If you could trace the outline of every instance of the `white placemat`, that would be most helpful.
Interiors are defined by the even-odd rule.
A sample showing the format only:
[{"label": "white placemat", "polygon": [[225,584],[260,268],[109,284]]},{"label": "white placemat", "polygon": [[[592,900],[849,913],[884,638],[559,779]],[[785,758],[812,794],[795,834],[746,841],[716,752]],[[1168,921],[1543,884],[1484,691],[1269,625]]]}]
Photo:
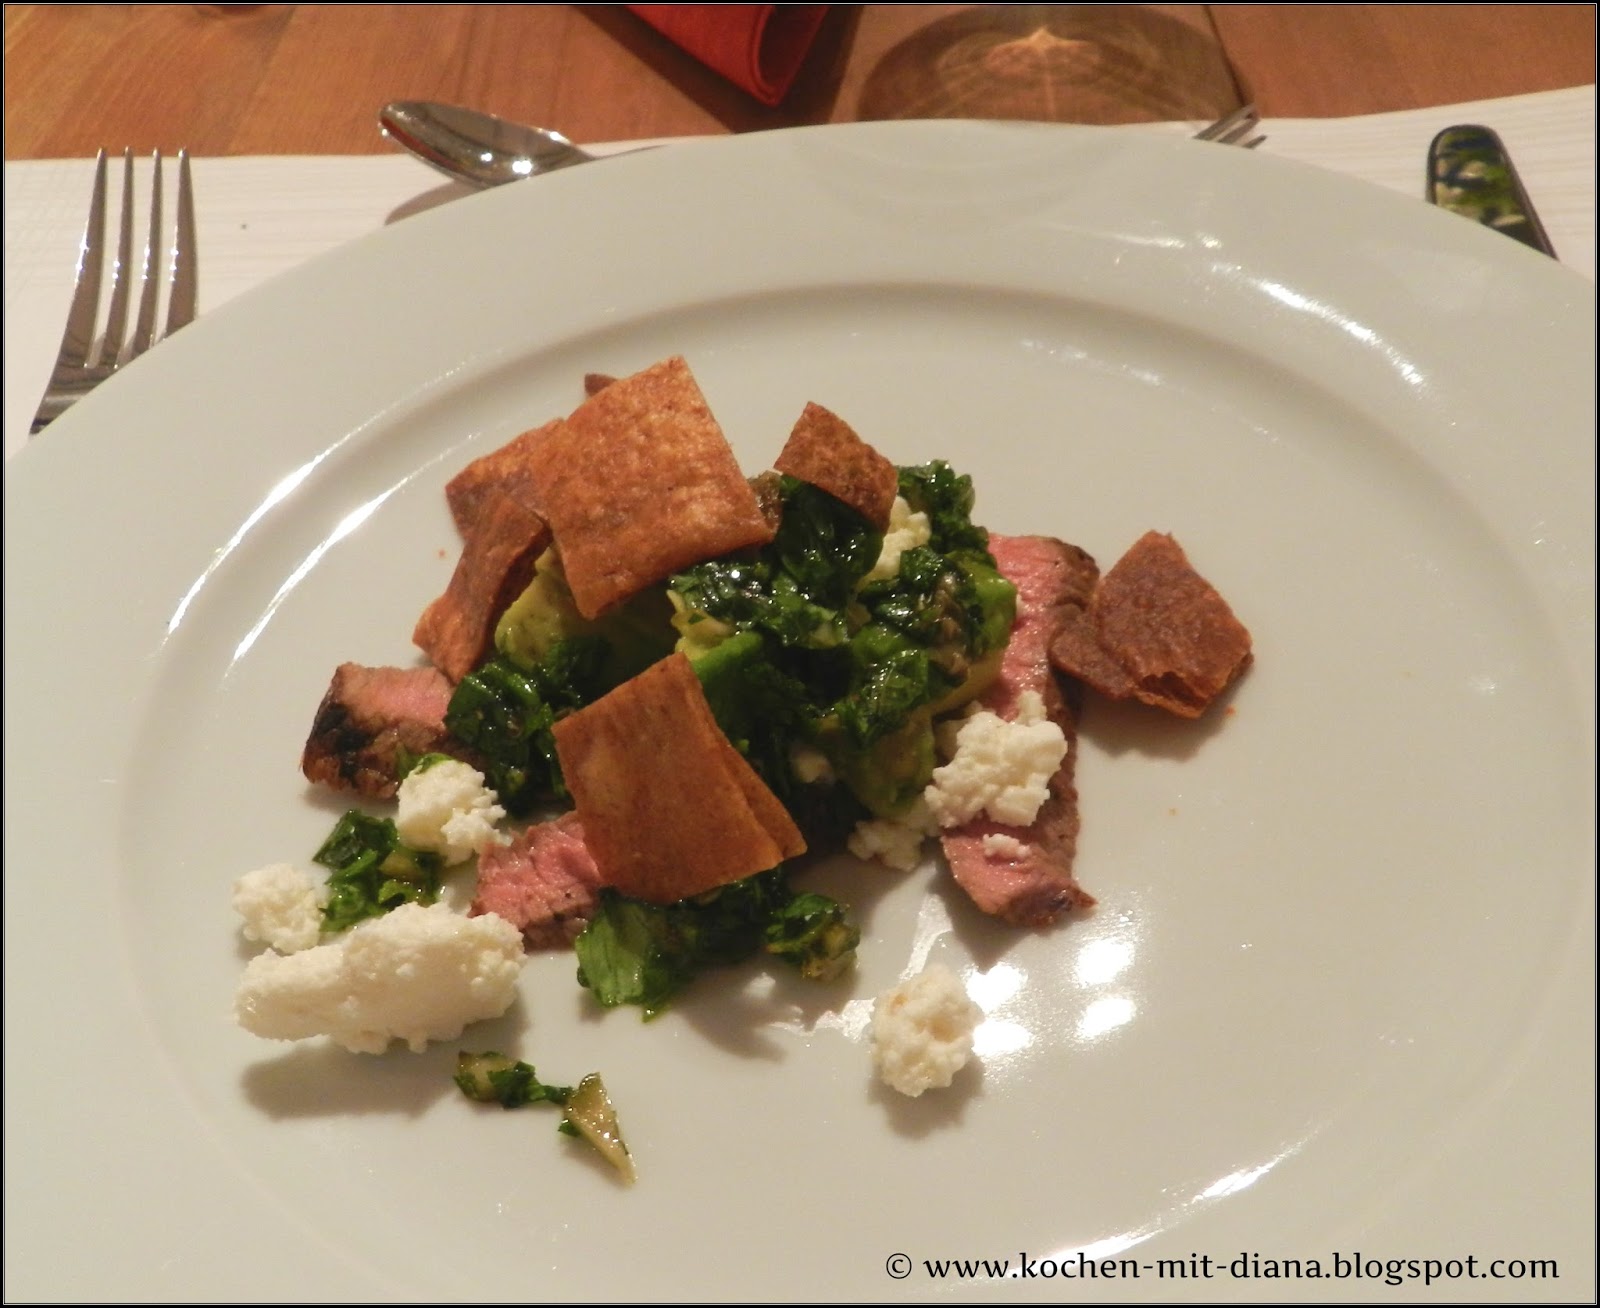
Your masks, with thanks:
[{"label": "white placemat", "polygon": [[[194,160],[201,315],[247,289],[389,222],[469,193],[399,153],[369,156],[207,158]],[[1470,121],[1493,127],[1506,142],[1563,262],[1592,279],[1595,275],[1595,86],[1347,119],[1279,119],[1266,121],[1263,152],[1309,162],[1422,199],[1425,148],[1439,128]],[[60,342],[92,178],[92,160],[6,162],[4,169],[4,437],[6,458],[23,446]],[[1192,132],[1200,124],[1172,123],[1127,128],[1132,131]],[[604,154],[629,147],[625,143],[587,148]]]}]

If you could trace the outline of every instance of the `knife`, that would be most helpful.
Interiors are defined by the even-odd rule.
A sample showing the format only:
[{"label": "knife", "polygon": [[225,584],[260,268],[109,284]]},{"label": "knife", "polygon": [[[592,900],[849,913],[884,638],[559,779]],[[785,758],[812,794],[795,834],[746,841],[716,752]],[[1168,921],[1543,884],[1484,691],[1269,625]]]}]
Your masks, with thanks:
[{"label": "knife", "polygon": [[1501,139],[1492,129],[1479,125],[1462,124],[1445,128],[1435,136],[1428,150],[1426,198],[1435,205],[1487,225],[1555,259],[1555,251]]}]

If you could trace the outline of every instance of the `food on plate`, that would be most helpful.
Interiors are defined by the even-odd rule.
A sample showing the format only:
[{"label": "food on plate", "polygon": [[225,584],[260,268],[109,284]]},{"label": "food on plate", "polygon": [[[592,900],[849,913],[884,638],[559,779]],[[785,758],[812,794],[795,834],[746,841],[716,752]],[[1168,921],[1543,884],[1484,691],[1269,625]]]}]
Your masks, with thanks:
[{"label": "food on plate", "polygon": [[600,889],[590,922],[572,942],[579,963],[578,980],[604,1008],[634,1003],[647,1019],[660,1013],[677,993],[703,972],[765,954],[788,964],[806,979],[827,982],[842,976],[853,964],[861,933],[848,919],[845,906],[823,894],[795,890],[782,866],[676,903],[663,906],[625,896],[609,888]]},{"label": "food on plate", "polygon": [[[425,607],[412,636],[428,667],[339,666],[314,718],[301,769],[310,782],[396,805],[393,817],[350,808],[314,857],[331,874],[320,888],[287,866],[261,871],[235,892],[248,935],[276,947],[247,966],[236,1007],[246,1029],[280,1040],[325,1034],[349,1049],[377,1053],[399,1038],[417,1050],[509,1007],[524,950],[572,949],[577,981],[602,1008],[633,1004],[650,1019],[705,972],[767,955],[820,984],[848,974],[862,938],[845,903],[803,887],[803,855],[847,848],[863,859],[910,870],[934,838],[953,878],[980,911],[1020,928],[1041,928],[1096,902],[1077,882],[1077,718],[1085,685],[1195,716],[1249,664],[1249,635],[1171,537],[1149,532],[1104,578],[1087,552],[1052,537],[992,535],[974,521],[974,483],[941,460],[897,467],[821,404],[807,403],[769,469],[747,479],[685,360],[675,356],[622,379],[590,373],[581,405],[468,464],[445,488],[463,546],[446,590]],[[935,965],[878,998],[872,1021],[872,1058],[885,1082],[909,1096],[947,1085],[970,1056],[978,1011],[951,970]],[[631,1164],[598,1077],[572,1088],[543,1085],[530,1065],[499,1054],[462,1055],[457,1082],[468,1096],[509,1106],[548,1101],[631,1176]],[[457,866],[474,879],[466,913],[437,901]]]},{"label": "food on plate", "polygon": [[555,722],[552,729],[564,779],[603,883],[623,894],[661,905],[685,899],[772,868],[805,852],[806,844],[789,813],[717,725],[699,679],[686,655],[674,652],[583,708]]},{"label": "food on plate", "polygon": [[480,1054],[460,1052],[454,1082],[468,1098],[487,1103],[497,1103],[507,1110],[538,1103],[551,1103],[564,1108],[559,1130],[590,1143],[618,1172],[629,1185],[637,1178],[632,1157],[622,1136],[615,1111],[599,1073],[586,1075],[577,1087],[547,1085],[539,1081],[534,1066],[493,1051]]},{"label": "food on plate", "polygon": [[529,950],[567,946],[580,935],[595,913],[602,881],[576,813],[569,812],[555,819],[531,824],[503,844],[488,846],[479,856],[475,895],[470,908],[473,913],[495,913],[519,927]]},{"label": "food on plate", "polygon": [[337,939],[285,956],[268,949],[247,964],[234,1001],[239,1024],[255,1035],[276,1040],[297,1040],[324,1035],[351,1052],[382,1053],[397,1039],[419,1053],[430,1042],[456,1039],[470,1023],[503,1015],[517,997],[517,981],[525,959],[520,932],[493,914],[469,917],[442,904],[406,903],[381,916],[361,921]]},{"label": "food on plate", "polygon": [[501,614],[531,581],[536,561],[549,545],[552,533],[544,521],[510,495],[489,490],[474,520],[446,591],[428,606],[414,628],[413,641],[452,682],[457,682],[484,660],[491,649],[495,626]]},{"label": "food on plate", "polygon": [[435,667],[370,667],[344,662],[335,671],[314,718],[301,760],[302,772],[311,782],[377,799],[393,798],[409,762],[432,751],[457,753],[444,723],[453,692],[451,681]]},{"label": "food on plate", "polygon": [[590,620],[683,567],[770,540],[773,532],[685,361],[677,356],[599,390],[562,422],[553,425],[525,448],[526,470],[535,503],[558,541],[566,581],[579,613]]},{"label": "food on plate", "polygon": [[379,916],[407,903],[430,905],[438,899],[442,861],[436,853],[407,847],[400,839],[394,819],[374,817],[359,810],[347,810],[312,859],[329,870],[322,928],[330,932],[342,931],[362,920]]},{"label": "food on plate", "polygon": [[979,909],[1019,927],[1045,927],[1066,912],[1091,908],[1096,900],[1078,884],[1074,872],[1080,822],[1075,777],[1077,746],[1075,687],[1061,685],[1047,658],[1052,637],[1086,605],[1098,573],[1093,559],[1081,549],[1047,537],[991,537],[991,543],[1000,567],[1017,585],[1020,598],[1018,616],[996,680],[979,701],[981,707],[1011,721],[1033,711],[1035,696],[1048,721],[1058,726],[1066,746],[1059,765],[1050,776],[1045,799],[1027,824],[1009,824],[991,811],[941,831],[940,842],[953,877]]},{"label": "food on plate", "polygon": [[553,422],[524,433],[508,444],[471,462],[446,484],[446,499],[457,528],[464,540],[468,538],[489,504],[496,496],[506,495],[535,513],[532,488],[527,471],[527,448],[557,424]]},{"label": "food on plate", "polygon": [[1049,655],[1058,668],[1112,699],[1134,698],[1187,718],[1198,718],[1249,664],[1252,656],[1251,636],[1220,594],[1194,568],[1173,536],[1152,531],[1142,536],[1099,582],[1088,605],[1051,642]]},{"label": "food on plate", "polygon": [[882,1081],[900,1093],[914,1098],[931,1089],[948,1087],[971,1058],[975,1029],[983,1017],[982,1010],[969,999],[959,978],[948,966],[934,963],[879,995],[874,1002],[870,1029],[872,1060]]},{"label": "food on plate", "polygon": [[280,953],[291,953],[314,946],[319,942],[328,892],[326,886],[320,886],[304,871],[286,863],[277,863],[242,874],[235,883],[232,904],[242,920],[241,930],[247,939],[265,944]]},{"label": "food on plate", "polygon": [[808,402],[772,467],[779,473],[795,478],[825,491],[852,508],[880,532],[886,530],[898,491],[898,474],[893,464],[859,437],[841,418],[814,402]]},{"label": "food on plate", "polygon": [[506,837],[497,830],[497,823],[505,817],[505,811],[496,801],[498,796],[486,787],[484,775],[467,763],[438,753],[424,756],[407,774],[398,788],[395,827],[397,840],[410,849],[439,855],[446,866],[453,866],[482,853],[487,845],[505,843]]}]

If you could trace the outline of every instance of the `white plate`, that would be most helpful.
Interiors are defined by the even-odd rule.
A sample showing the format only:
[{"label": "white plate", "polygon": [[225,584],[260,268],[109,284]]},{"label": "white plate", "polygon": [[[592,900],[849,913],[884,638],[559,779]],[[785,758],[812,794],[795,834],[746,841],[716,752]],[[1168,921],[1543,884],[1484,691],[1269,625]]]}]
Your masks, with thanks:
[{"label": "white plate", "polygon": [[[7,1297],[224,1299],[1129,1298],[1573,1297],[1593,1296],[1593,287],[1557,266],[1463,221],[1318,171],[1219,147],[1089,129],[909,122],[772,133],[639,155],[488,194],[406,221],[227,305],[91,396],[8,466],[6,484]],[[1147,527],[1174,532],[1254,631],[1258,660],[1224,714],[1197,725],[1093,705],[1084,730],[1080,878],[1102,901],[1093,916],[1036,935],[982,921],[939,881],[831,865],[818,875],[859,899],[867,938],[836,1017],[800,984],[703,985],[659,1022],[591,1010],[565,956],[534,959],[514,1014],[460,1043],[512,1049],[556,1080],[604,1072],[642,1175],[627,1192],[536,1112],[494,1113],[463,1102],[447,1077],[456,1045],[375,1058],[257,1041],[231,1025],[231,993],[245,958],[227,902],[234,876],[268,861],[306,861],[341,805],[306,791],[295,764],[334,664],[408,662],[412,621],[447,580],[456,547],[440,488],[465,461],[577,402],[584,370],[627,372],[673,353],[686,354],[748,470],[767,465],[806,399],[829,405],[899,463],[944,456],[976,476],[980,519],[998,531],[1059,534],[1110,562]],[[954,964],[988,1012],[980,1070],[916,1102],[872,1089],[860,1024],[869,997],[926,956]],[[1037,1275],[1000,1284],[932,1278],[923,1260],[1021,1257]],[[1235,1279],[1230,1261],[1317,1258],[1330,1280]],[[1457,1278],[1385,1260],[1468,1259],[1520,1279]],[[1131,1260],[1122,1278],[1066,1286],[1081,1254]],[[1212,1258],[1212,1276],[1161,1282],[1161,1259]],[[1547,1278],[1490,1260],[1559,1260]]]}]

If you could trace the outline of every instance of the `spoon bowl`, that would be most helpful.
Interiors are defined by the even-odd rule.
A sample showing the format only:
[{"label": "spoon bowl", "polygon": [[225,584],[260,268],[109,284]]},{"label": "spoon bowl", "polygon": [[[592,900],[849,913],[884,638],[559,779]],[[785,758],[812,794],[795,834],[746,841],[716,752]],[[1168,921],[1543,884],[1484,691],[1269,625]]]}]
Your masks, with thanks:
[{"label": "spoon bowl", "polygon": [[461,107],[425,101],[394,101],[378,113],[382,135],[443,174],[477,188],[484,189],[597,159],[555,131],[520,124]]}]

